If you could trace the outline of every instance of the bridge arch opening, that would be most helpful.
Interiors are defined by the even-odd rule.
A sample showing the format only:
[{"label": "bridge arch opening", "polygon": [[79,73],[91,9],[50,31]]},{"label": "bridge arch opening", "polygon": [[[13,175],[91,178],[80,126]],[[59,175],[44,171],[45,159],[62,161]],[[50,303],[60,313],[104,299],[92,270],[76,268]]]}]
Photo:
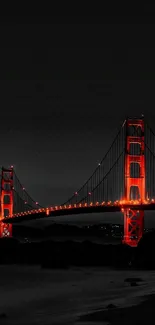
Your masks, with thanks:
[{"label": "bridge arch opening", "polygon": [[137,163],[134,162],[130,164],[130,177],[133,178],[140,178],[140,165],[141,164]]},{"label": "bridge arch opening", "polygon": [[129,125],[128,128],[128,134],[129,136],[133,136],[138,137],[136,136],[141,137],[143,135],[142,132],[142,127],[139,125]]},{"label": "bridge arch opening", "polygon": [[139,187],[137,186],[131,186],[130,189],[130,200],[136,200],[140,199]]},{"label": "bridge arch opening", "polygon": [[6,204],[10,204],[10,195],[6,194],[7,195],[4,195],[3,203]]},{"label": "bridge arch opening", "polygon": [[10,213],[9,214],[9,209],[6,209],[5,207],[4,212],[4,217],[8,217]]},{"label": "bridge arch opening", "polygon": [[141,147],[140,143],[130,143],[129,150],[129,154],[132,155],[139,155],[137,156],[141,155]]},{"label": "bridge arch opening", "polygon": [[3,188],[5,189],[3,190],[10,191],[11,189],[11,184],[9,183],[4,183]]}]

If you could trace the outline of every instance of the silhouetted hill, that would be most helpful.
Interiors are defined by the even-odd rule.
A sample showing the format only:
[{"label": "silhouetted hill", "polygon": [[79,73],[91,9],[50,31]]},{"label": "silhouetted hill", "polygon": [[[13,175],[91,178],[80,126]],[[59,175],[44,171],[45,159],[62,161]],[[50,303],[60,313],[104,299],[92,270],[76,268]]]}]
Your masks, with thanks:
[{"label": "silhouetted hill", "polygon": [[87,226],[83,227],[78,227],[77,225],[59,224],[55,223],[53,224],[48,226],[43,229],[37,228],[32,227],[23,225],[13,226],[13,236],[19,238],[25,237],[33,239],[40,238],[56,237],[57,236],[61,237],[62,236],[72,236],[85,237],[83,236],[89,237],[93,236],[98,237],[112,236],[115,235],[120,237],[120,239],[123,232],[123,226],[121,225],[103,224]]},{"label": "silhouetted hill", "polygon": [[139,243],[137,249],[135,259],[135,263],[138,267],[142,268],[151,269],[155,269],[155,229],[154,231],[144,234]]},{"label": "silhouetted hill", "polygon": [[76,225],[60,224],[55,224],[57,223],[50,225],[46,227],[45,226],[44,232],[45,236],[65,236],[73,234],[75,235],[78,234],[76,235],[80,234],[79,235],[83,233],[83,229],[81,229],[77,226]]},{"label": "silhouetted hill", "polygon": [[17,239],[13,238],[8,238],[3,237],[5,238],[0,238],[0,253],[0,262],[1,264],[6,263],[16,263],[17,261],[17,257],[19,249],[20,243]]},{"label": "silhouetted hill", "polygon": [[93,243],[89,241],[85,241],[80,243],[72,241],[59,242],[51,241],[51,240],[39,242],[26,243],[22,243],[15,241],[10,238],[0,238],[0,247],[1,255],[0,264],[10,263],[29,264],[39,264],[43,267],[50,268],[57,268],[73,266],[103,266],[124,267],[128,267],[131,259],[132,248],[124,245],[102,245]]},{"label": "silhouetted hill", "polygon": [[[72,240],[63,240],[63,236],[70,234],[72,235],[85,236],[89,233],[91,236],[95,234],[98,236],[104,236],[108,233],[111,234],[111,225],[106,225],[105,230],[103,224],[101,229],[99,224],[91,227],[92,228],[81,228],[71,225],[67,225],[53,224],[44,230],[23,226],[19,226],[14,229],[20,236],[27,237],[31,235],[33,238],[41,235],[42,241],[25,243],[12,238],[0,238],[0,248],[1,256],[0,263],[3,264],[8,263],[31,264],[38,264],[44,267],[57,268],[73,266],[98,266],[125,267],[134,267],[144,269],[155,269],[155,230],[144,234],[143,238],[140,241],[137,248],[132,248],[123,244],[115,245],[104,245],[91,242],[91,237],[88,236],[86,241],[77,242]],[[62,241],[47,240],[50,236],[51,235],[53,240],[58,236],[62,236]]]},{"label": "silhouetted hill", "polygon": [[44,237],[44,231],[42,229],[28,226],[22,225],[17,225],[19,226],[14,225],[13,228],[13,237],[18,238],[25,238],[25,237],[34,239],[36,238],[40,238]]}]

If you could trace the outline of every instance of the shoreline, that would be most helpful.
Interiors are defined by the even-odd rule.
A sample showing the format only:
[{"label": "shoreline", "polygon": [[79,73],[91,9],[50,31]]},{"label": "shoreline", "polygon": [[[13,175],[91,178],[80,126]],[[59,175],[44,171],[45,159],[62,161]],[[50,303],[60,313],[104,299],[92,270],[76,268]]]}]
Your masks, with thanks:
[{"label": "shoreline", "polygon": [[151,325],[155,324],[155,292],[154,294],[150,294],[142,296],[142,301],[139,300],[139,303],[133,305],[127,306],[122,306],[114,308],[104,309],[80,316],[79,316],[77,324],[81,325],[85,323],[87,324],[91,323],[96,324],[100,324],[100,322],[111,325],[147,325]]},{"label": "shoreline", "polygon": [[[148,308],[146,300],[151,299],[151,304],[155,304],[155,271],[117,270],[106,268],[80,268],[78,267],[66,270],[58,270],[42,269],[37,266],[8,266],[0,267],[0,289],[0,313],[6,315],[1,315],[0,320],[0,324],[5,322],[8,325],[60,324],[69,325],[78,324],[82,325],[91,324],[103,324],[136,325],[151,325],[155,323],[141,322],[134,323],[131,317],[129,322],[125,321],[121,322],[119,317],[122,312],[124,314],[120,317],[128,321],[128,313],[137,313],[140,321],[141,311],[137,312],[138,306],[145,306],[144,310]],[[116,308],[109,308],[113,304]],[[154,314],[153,318],[155,319],[155,311],[153,310]]]}]

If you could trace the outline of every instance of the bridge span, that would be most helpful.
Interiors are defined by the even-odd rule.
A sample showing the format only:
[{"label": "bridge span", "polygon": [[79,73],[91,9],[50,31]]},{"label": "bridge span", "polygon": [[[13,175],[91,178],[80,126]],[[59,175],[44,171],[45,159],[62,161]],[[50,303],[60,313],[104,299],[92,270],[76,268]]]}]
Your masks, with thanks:
[{"label": "bridge span", "polygon": [[119,212],[123,213],[124,217],[124,236],[123,243],[133,246],[137,246],[139,241],[143,235],[144,227],[144,210],[155,210],[155,134],[144,119],[144,117],[140,118],[128,118],[123,122],[117,134],[108,151],[97,165],[93,173],[81,187],[73,193],[70,198],[59,206],[49,207],[46,208],[42,206],[30,196],[20,181],[15,172],[13,166],[9,168],[2,168],[1,175],[1,191],[0,195],[1,199],[0,210],[0,237],[7,236],[12,236],[12,225],[19,222],[42,218],[79,214],[99,213],[112,212],[112,213]]}]

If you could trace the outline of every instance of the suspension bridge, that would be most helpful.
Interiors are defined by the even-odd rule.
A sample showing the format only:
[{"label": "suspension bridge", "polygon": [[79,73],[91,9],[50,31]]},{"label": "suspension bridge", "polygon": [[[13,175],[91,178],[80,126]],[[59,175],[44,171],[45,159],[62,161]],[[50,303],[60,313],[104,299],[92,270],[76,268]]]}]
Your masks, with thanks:
[{"label": "suspension bridge", "polygon": [[43,207],[30,196],[22,185],[15,172],[12,165],[9,169],[2,167],[1,173],[1,198],[0,231],[0,237],[8,236],[12,236],[12,225],[22,221],[49,217],[53,217],[72,214],[115,212],[120,212],[124,214],[124,234],[123,243],[135,247],[143,235],[144,227],[144,210],[155,210],[155,134],[146,122],[143,117],[140,118],[127,118],[122,125],[108,151],[87,181],[65,202],[59,206]]}]

